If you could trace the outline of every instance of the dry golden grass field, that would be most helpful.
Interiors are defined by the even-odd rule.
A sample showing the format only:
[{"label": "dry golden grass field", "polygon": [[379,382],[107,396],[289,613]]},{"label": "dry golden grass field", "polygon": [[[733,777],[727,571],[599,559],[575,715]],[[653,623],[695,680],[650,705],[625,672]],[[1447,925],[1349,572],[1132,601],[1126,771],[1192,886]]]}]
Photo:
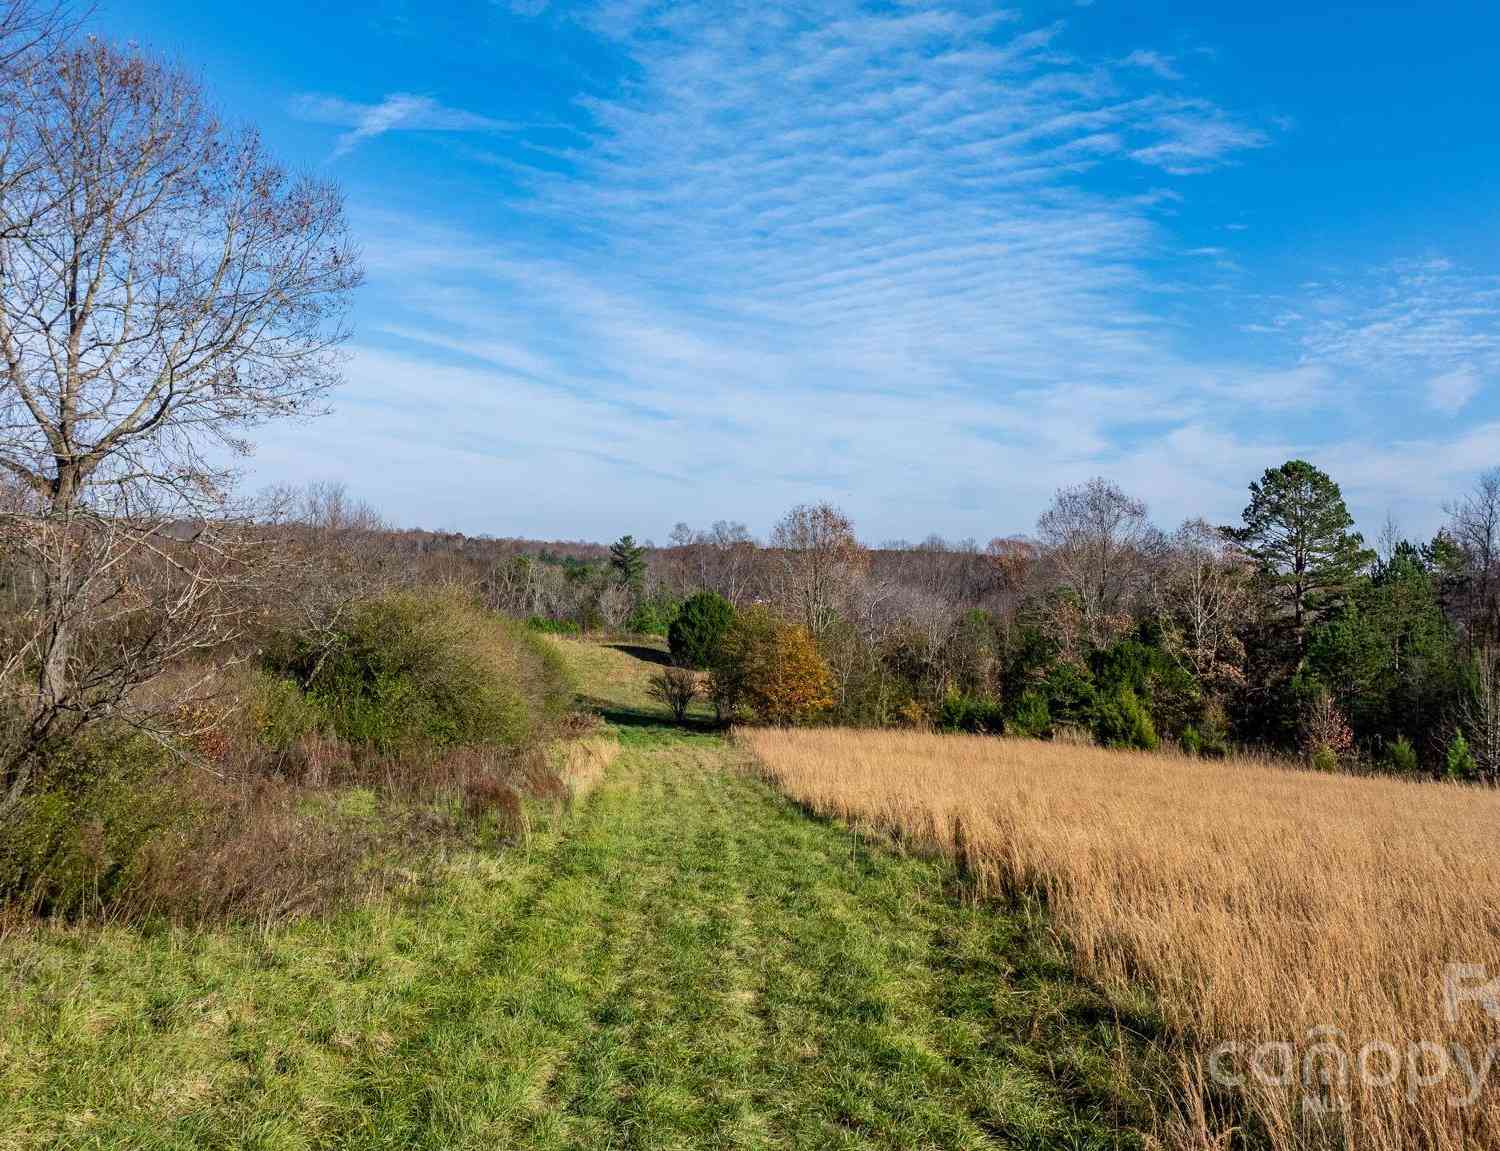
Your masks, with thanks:
[{"label": "dry golden grass field", "polygon": [[759,729],[738,734],[772,781],[813,812],[958,858],[987,894],[1042,898],[1083,973],[1113,990],[1149,990],[1181,1050],[1181,1112],[1169,1123],[1172,1144],[1210,1147],[1233,1126],[1276,1148],[1500,1149],[1500,981],[1500,909],[1500,794],[1441,785],[1319,775],[1258,764],[1222,763],[1021,740],[902,733]]}]

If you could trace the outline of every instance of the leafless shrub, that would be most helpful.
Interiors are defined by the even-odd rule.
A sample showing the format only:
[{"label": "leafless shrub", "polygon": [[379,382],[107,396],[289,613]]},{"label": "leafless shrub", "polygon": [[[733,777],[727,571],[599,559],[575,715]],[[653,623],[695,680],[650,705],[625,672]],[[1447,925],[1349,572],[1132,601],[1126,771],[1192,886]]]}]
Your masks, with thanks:
[{"label": "leafless shrub", "polygon": [[651,677],[648,690],[651,697],[665,704],[677,722],[683,722],[692,703],[701,693],[702,689],[699,674],[690,668],[669,667]]},{"label": "leafless shrub", "polygon": [[182,831],[151,843],[140,880],[127,889],[109,911],[116,916],[163,914],[191,922],[235,920],[269,923],[374,894],[386,884],[389,875],[379,865],[381,854],[396,845],[396,828],[365,820],[340,818],[336,810],[309,811],[305,789],[273,780],[264,779],[235,787],[217,787],[193,798],[198,814]]},{"label": "leafless shrub", "polygon": [[497,834],[504,840],[525,840],[529,835],[530,827],[521,794],[513,785],[492,777],[483,776],[470,780],[465,786],[462,802],[464,816],[469,820],[477,822],[486,818],[490,819]]}]

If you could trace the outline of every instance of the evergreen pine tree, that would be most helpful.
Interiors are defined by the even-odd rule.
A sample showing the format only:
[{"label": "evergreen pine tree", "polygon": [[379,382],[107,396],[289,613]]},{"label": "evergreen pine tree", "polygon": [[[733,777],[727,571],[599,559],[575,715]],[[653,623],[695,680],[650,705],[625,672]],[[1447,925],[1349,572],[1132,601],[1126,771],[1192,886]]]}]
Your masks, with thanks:
[{"label": "evergreen pine tree", "polygon": [[1297,656],[1304,652],[1308,627],[1324,618],[1343,602],[1353,584],[1375,558],[1356,531],[1338,485],[1328,475],[1305,461],[1293,460],[1270,470],[1250,486],[1252,500],[1243,512],[1243,526],[1225,530],[1259,564],[1260,572],[1285,610]]},{"label": "evergreen pine tree", "polygon": [[646,564],[644,548],[636,544],[632,535],[626,534],[610,546],[610,566],[616,576],[618,582],[632,589],[639,589],[644,578]]}]

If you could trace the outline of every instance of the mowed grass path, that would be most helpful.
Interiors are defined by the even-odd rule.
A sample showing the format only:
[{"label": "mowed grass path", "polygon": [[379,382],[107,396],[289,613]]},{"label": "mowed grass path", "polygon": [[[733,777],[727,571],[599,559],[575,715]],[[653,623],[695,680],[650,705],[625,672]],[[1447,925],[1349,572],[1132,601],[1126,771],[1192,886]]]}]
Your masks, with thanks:
[{"label": "mowed grass path", "polygon": [[[902,858],[808,817],[742,769],[739,753],[719,736],[656,725],[636,698],[618,700],[631,719],[611,775],[572,817],[522,850],[454,857],[415,895],[269,932],[49,932],[0,942],[0,1146],[482,1148],[1107,1147],[1136,1145],[1120,1128],[1121,1066],[1110,1015],[1021,921],[957,900],[946,864]],[[595,694],[607,703],[614,688],[594,679]]]}]

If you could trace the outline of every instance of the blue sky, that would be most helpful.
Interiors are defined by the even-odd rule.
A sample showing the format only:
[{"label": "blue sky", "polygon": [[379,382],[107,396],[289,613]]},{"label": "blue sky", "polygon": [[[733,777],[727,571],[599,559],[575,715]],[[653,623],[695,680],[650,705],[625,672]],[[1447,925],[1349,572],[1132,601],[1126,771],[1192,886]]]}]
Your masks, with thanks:
[{"label": "blue sky", "polygon": [[230,116],[253,120],[284,159],[340,181],[370,275],[356,302],[347,381],[325,419],[261,433],[247,484],[339,479],[401,524],[544,538],[665,537],[673,523],[739,519],[761,533],[792,503],[828,498],[850,511],[865,538],[977,537],[1028,530],[1056,487],[1103,473],[1146,500],[1164,527],[1192,514],[1234,519],[1262,468],[1302,454],[1338,478],[1368,536],[1390,515],[1411,535],[1433,531],[1448,500],[1500,457],[1500,85],[1495,79],[1500,7],[1478,3],[1325,5],[1051,0],[1008,7],[955,3],[510,3],[212,4],[103,0],[93,25],[175,57],[202,74]]}]

